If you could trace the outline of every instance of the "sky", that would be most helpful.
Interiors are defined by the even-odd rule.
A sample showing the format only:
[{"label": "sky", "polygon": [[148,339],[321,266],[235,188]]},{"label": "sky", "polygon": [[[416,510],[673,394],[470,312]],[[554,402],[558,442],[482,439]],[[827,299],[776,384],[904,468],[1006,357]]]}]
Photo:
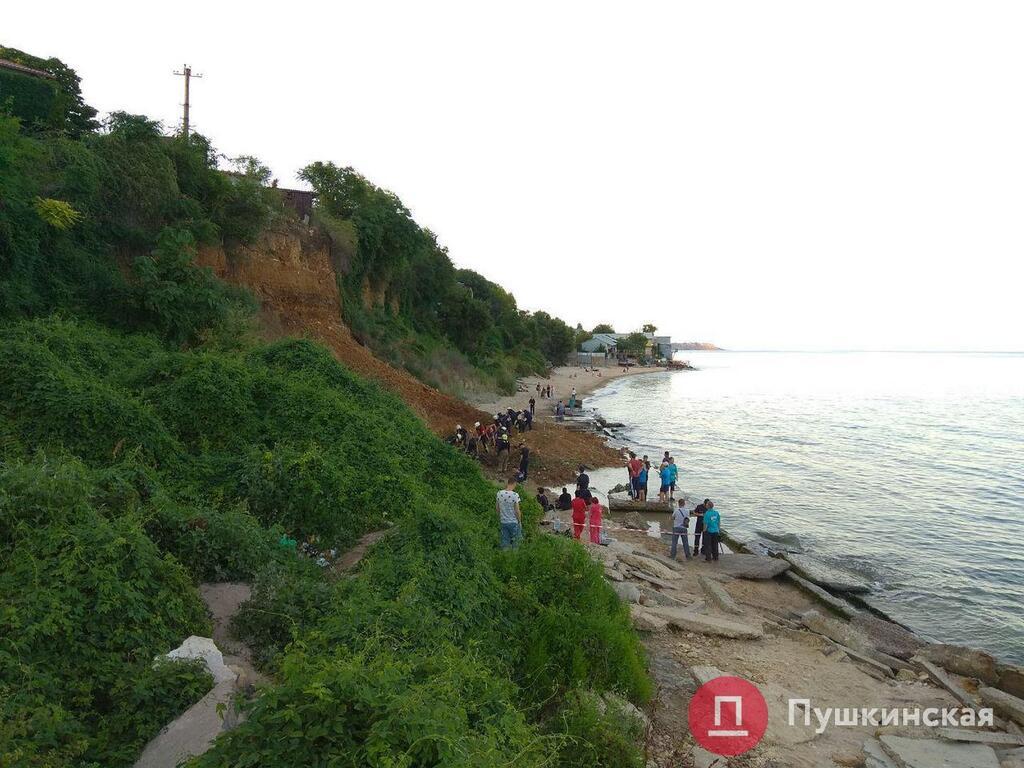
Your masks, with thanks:
[{"label": "sky", "polygon": [[351,2],[167,4],[53,1],[45,9],[24,3],[4,8],[0,42],[42,56],[57,56],[79,72],[87,101],[103,112],[122,109],[177,124],[183,80],[171,74],[186,62],[205,76],[192,87],[192,123],[226,155],[254,154],[267,164],[283,186],[295,186],[297,170],[316,159],[349,165],[401,197],[420,224],[436,232],[456,265],[480,272],[513,292],[523,308],[546,311],[588,328],[605,321],[626,333],[649,321],[674,339],[708,341],[733,349],[919,349],[1024,350],[1021,286],[1024,281],[1024,45],[1024,4],[1017,2],[874,1],[634,2]]}]

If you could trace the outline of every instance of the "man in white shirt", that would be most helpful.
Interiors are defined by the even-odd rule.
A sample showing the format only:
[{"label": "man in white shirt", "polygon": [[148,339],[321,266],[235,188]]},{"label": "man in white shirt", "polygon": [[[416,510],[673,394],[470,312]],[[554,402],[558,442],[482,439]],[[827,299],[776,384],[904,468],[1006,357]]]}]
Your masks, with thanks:
[{"label": "man in white shirt", "polygon": [[496,510],[499,518],[502,549],[518,546],[522,538],[522,532],[520,502],[520,498],[515,489],[518,481],[514,476],[507,480],[505,489],[497,493],[496,504]]},{"label": "man in white shirt", "polygon": [[689,560],[691,556],[687,533],[688,533],[689,514],[686,508],[686,499],[681,497],[678,501],[678,505],[673,511],[670,557],[676,560],[677,552],[677,543],[680,538],[682,541],[685,559]]}]

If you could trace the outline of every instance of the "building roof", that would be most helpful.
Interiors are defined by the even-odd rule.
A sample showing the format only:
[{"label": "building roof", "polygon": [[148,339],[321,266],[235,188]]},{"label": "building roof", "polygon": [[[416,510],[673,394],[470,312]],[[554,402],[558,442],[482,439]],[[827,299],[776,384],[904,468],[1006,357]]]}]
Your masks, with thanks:
[{"label": "building roof", "polygon": [[29,67],[6,59],[0,58],[0,68],[19,72],[23,74],[50,79],[55,79],[51,73],[41,70]]}]

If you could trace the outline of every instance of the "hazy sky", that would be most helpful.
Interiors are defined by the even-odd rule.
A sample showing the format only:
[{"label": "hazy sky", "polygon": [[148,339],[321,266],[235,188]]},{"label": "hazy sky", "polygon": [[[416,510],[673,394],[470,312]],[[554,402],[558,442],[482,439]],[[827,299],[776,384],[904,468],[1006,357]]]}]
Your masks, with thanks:
[{"label": "hazy sky", "polygon": [[707,340],[733,348],[1024,349],[1024,266],[1024,5],[1019,2],[830,2],[443,2],[221,3],[57,2],[44,5],[7,3],[0,26],[0,43],[60,58],[79,71],[87,100],[103,112],[119,108],[176,123],[183,82],[170,73],[186,61],[206,76],[193,86],[193,124],[227,155],[256,154],[289,186],[300,166],[317,159],[351,166],[401,196],[420,223],[436,231],[457,265],[473,268],[511,289],[526,309],[543,309],[588,327],[605,320],[628,332],[648,321],[681,340]]}]

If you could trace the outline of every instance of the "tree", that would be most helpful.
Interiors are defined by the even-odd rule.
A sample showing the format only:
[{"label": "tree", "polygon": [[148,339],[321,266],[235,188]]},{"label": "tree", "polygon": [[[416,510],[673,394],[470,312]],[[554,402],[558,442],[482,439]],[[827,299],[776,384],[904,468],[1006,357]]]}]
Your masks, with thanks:
[{"label": "tree", "polygon": [[657,327],[653,324],[647,323],[642,326],[642,333],[647,334],[653,334],[657,331]]},{"label": "tree", "polygon": [[638,357],[643,355],[646,349],[649,340],[643,332],[635,331],[619,341],[617,346],[620,351],[637,356]]},{"label": "tree", "polygon": [[592,334],[611,333],[615,333],[613,326],[609,324],[604,323],[596,325],[591,332]]}]

